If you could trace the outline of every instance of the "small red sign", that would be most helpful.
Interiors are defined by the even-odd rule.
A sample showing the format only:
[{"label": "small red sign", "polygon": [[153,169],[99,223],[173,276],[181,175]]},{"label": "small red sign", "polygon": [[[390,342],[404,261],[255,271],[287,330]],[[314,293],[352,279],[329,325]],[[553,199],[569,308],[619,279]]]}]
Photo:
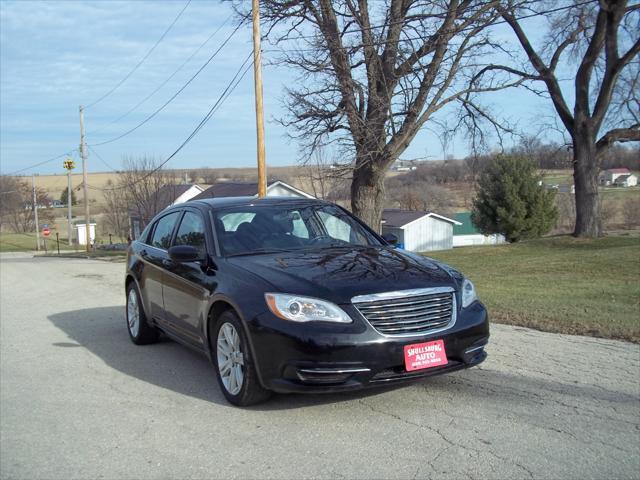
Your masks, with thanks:
[{"label": "small red sign", "polygon": [[43,228],[42,231],[43,236],[48,237],[50,234],[50,229],[48,228]]},{"label": "small red sign", "polygon": [[445,348],[443,339],[435,341],[404,346],[405,365],[406,371],[411,371],[446,365],[448,362],[446,355]]}]

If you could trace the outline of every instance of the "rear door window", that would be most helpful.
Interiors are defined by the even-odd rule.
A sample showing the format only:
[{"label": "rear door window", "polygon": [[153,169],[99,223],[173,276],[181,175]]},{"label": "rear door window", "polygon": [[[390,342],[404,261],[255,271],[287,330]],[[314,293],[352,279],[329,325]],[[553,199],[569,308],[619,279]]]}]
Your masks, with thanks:
[{"label": "rear door window", "polygon": [[180,212],[174,212],[159,219],[156,223],[151,240],[151,245],[164,250],[168,250],[171,242],[171,237]]}]

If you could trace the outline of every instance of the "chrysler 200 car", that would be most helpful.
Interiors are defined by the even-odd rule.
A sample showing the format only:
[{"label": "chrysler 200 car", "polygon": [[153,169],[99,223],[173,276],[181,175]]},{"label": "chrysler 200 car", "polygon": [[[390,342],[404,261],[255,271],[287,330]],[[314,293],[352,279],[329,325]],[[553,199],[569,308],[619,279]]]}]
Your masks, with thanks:
[{"label": "chrysler 200 car", "polygon": [[274,198],[221,198],[188,202],[164,210],[153,219],[129,249],[126,274],[126,321],[131,340],[138,345],[156,342],[161,332],[211,358],[224,397],[236,405],[249,405],[266,399],[270,392],[334,392],[410,381],[477,365],[487,357],[484,349],[490,335],[486,308],[478,301],[473,284],[458,271],[437,261],[395,248],[394,239],[381,237],[342,207],[318,200]]}]

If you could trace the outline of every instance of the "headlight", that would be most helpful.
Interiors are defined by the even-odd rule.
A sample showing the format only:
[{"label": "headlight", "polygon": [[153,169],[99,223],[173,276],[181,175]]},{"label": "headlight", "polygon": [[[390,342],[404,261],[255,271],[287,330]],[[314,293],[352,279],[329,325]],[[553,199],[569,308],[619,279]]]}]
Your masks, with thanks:
[{"label": "headlight", "polygon": [[295,295],[272,293],[266,293],[265,298],[266,302],[270,310],[277,316],[283,319],[298,322],[320,321],[344,323],[351,323],[352,319],[338,306],[329,302],[313,298],[299,296]]},{"label": "headlight", "polygon": [[462,285],[462,296],[461,294],[462,302],[462,307],[465,308],[469,306],[473,301],[477,300],[477,296],[475,288],[472,282],[465,278]]}]

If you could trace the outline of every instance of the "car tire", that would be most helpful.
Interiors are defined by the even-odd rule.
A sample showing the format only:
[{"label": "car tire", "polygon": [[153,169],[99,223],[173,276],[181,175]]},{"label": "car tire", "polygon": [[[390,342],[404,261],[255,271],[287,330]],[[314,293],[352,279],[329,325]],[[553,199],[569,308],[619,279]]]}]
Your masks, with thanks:
[{"label": "car tire", "polygon": [[144,345],[157,342],[159,335],[159,330],[148,324],[146,315],[141,301],[141,297],[135,282],[130,282],[126,290],[127,295],[125,315],[125,319],[127,323],[127,331],[132,342],[137,345]]},{"label": "car tire", "polygon": [[[251,355],[246,334],[242,324],[236,313],[231,310],[227,310],[220,315],[213,329],[210,341],[211,343],[213,360],[219,385],[224,395],[229,402],[237,406],[247,406],[256,404],[264,401],[270,397],[271,392],[263,388],[258,379],[254,361]],[[238,375],[242,379],[238,383]]]}]

